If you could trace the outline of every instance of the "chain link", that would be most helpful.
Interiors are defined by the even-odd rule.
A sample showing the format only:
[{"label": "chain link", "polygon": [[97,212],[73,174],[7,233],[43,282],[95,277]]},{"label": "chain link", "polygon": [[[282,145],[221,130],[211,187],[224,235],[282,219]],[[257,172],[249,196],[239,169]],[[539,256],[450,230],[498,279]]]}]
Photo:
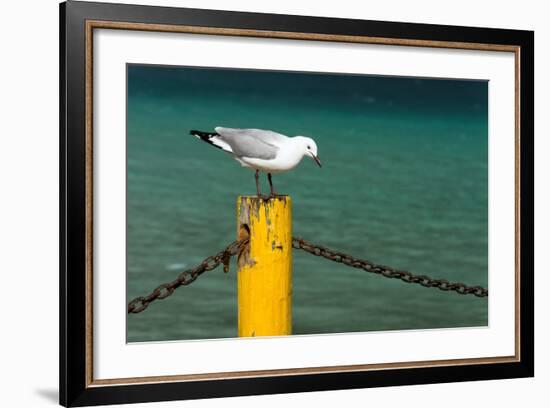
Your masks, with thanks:
[{"label": "chain link", "polygon": [[488,290],[480,286],[469,286],[463,283],[456,283],[441,279],[434,279],[424,275],[415,275],[407,271],[397,270],[387,266],[375,264],[367,260],[360,259],[344,253],[332,250],[323,246],[314,244],[298,237],[293,237],[292,242],[293,248],[303,250],[311,254],[339,263],[352,267],[365,270],[365,271],[381,275],[388,278],[399,279],[407,283],[419,284],[425,287],[433,288],[437,288],[443,291],[453,291],[461,295],[472,294],[478,297],[488,297]]},{"label": "chain link", "polygon": [[248,238],[240,241],[235,241],[228,245],[226,248],[215,255],[207,257],[195,268],[186,270],[180,273],[174,281],[162,284],[157,287],[147,296],[140,296],[132,300],[128,305],[127,313],[139,313],[145,310],[153,301],[167,298],[174,293],[175,290],[181,286],[186,286],[192,283],[201,275],[205,272],[210,271],[216,268],[222,263],[224,266],[224,272],[228,272],[229,268],[229,262],[231,257],[238,254],[248,243]]}]

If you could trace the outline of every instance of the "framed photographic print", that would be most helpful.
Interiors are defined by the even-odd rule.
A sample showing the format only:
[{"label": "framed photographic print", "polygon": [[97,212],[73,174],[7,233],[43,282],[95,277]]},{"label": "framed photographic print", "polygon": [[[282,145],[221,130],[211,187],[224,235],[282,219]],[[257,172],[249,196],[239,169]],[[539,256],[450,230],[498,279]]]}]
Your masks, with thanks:
[{"label": "framed photographic print", "polygon": [[533,376],[533,151],[534,33],[523,31],[68,1],[60,5],[60,181],[61,185],[60,302],[60,404],[79,406]]}]

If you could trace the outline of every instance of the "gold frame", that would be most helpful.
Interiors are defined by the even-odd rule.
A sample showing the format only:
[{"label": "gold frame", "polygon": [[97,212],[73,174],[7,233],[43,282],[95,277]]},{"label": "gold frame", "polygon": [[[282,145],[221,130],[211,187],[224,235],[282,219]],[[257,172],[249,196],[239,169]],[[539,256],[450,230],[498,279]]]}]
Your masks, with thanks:
[{"label": "gold frame", "polygon": [[[85,161],[85,195],[86,199],[85,254],[86,315],[85,380],[85,388],[118,385],[228,379],[273,376],[287,376],[305,374],[382,370],[401,368],[437,367],[453,365],[512,363],[521,361],[520,350],[520,205],[520,65],[520,46],[508,45],[440,41],[326,34],[206,27],[93,20],[86,20],[86,80],[85,95],[86,100]],[[234,36],[286,39],[406,46],[508,52],[513,52],[515,59],[515,354],[510,356],[386,363],[312,367],[213,373],[106,379],[93,379],[93,33],[93,29],[114,29],[211,35]]]}]

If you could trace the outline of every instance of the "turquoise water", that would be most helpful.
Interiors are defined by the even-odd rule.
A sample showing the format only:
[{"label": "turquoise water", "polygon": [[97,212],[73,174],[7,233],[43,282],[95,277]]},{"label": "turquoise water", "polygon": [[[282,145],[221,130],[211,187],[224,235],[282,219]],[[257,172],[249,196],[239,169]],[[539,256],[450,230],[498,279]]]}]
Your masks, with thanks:
[{"label": "turquoise water", "polygon": [[[189,129],[213,130],[214,126],[267,128],[289,135],[302,134],[316,139],[323,168],[306,159],[293,172],[274,176],[276,191],[292,196],[294,235],[376,262],[417,273],[487,287],[488,140],[486,82],[214,69],[180,68],[128,65],[127,167],[127,299],[146,294],[159,284],[173,280],[181,269],[191,268],[235,239],[235,197],[255,193],[253,172],[243,168],[229,156],[189,135]],[[485,326],[488,318],[487,300],[407,284],[337,264],[294,250],[293,331],[297,334]],[[227,275],[219,268],[200,277],[194,284],[178,289],[170,298],[152,303],[145,312],[127,317],[128,341],[140,341],[236,337],[236,273],[234,260]],[[268,192],[267,180],[262,176],[262,188]]]}]

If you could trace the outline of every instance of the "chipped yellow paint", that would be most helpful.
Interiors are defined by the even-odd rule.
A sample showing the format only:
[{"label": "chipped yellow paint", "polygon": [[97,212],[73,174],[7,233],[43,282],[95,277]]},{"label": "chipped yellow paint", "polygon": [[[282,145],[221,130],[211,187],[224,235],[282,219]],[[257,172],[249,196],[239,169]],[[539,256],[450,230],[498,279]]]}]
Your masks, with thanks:
[{"label": "chipped yellow paint", "polygon": [[239,239],[249,234],[249,248],[238,256],[238,337],[290,335],[292,328],[291,298],[292,290],[292,238],[291,199],[287,196],[280,196],[266,200],[255,197],[239,197],[237,203],[237,232]]}]

